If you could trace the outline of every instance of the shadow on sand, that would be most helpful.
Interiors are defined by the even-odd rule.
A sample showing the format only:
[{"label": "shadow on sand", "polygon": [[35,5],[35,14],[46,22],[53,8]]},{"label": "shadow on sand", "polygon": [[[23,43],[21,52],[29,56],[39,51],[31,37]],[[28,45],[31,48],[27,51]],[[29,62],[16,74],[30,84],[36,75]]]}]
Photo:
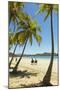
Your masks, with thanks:
[{"label": "shadow on sand", "polygon": [[[9,75],[11,78],[14,78],[14,77],[21,77],[21,78],[27,77],[27,78],[30,78],[31,76],[37,76],[38,73],[32,73],[27,71],[27,70],[24,70],[24,71],[16,71],[16,72],[14,72],[12,71],[12,72],[9,72]],[[20,86],[21,86],[20,88],[29,88],[29,87],[44,87],[44,86],[56,86],[52,84],[50,82],[49,83],[45,83],[44,80],[42,82],[41,81],[39,83],[35,83],[35,84],[30,84],[31,85],[21,84]],[[13,69],[12,67],[11,69]],[[19,87],[18,88],[19,88]]]},{"label": "shadow on sand", "polygon": [[46,84],[42,82],[38,83],[28,85],[22,84],[21,83],[21,87],[23,88],[27,88],[31,87],[29,88],[36,87],[44,87],[47,86],[45,87],[51,86],[56,86],[51,84],[51,83]]},{"label": "shadow on sand", "polygon": [[[47,87],[51,86],[55,86],[57,85],[53,85],[50,83],[46,84],[42,82],[37,83],[28,85],[24,84],[21,84],[20,87],[13,88],[14,89],[19,88],[26,88],[39,87]],[[9,89],[13,89],[11,88],[9,88]]]},{"label": "shadow on sand", "polygon": [[8,73],[10,74],[8,75],[12,78],[15,77],[19,77],[20,76],[22,78],[26,77],[29,78],[32,76],[37,76],[37,73],[33,73],[29,72],[26,70],[22,71],[18,71],[14,72],[13,71]]}]

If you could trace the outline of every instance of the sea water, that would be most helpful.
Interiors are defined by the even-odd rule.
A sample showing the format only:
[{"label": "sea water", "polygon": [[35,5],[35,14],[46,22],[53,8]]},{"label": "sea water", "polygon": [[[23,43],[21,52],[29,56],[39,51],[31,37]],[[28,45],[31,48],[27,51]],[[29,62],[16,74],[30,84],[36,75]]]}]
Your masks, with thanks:
[{"label": "sea water", "polygon": [[[28,56],[28,57],[32,59],[32,58],[34,59],[41,60],[45,60],[43,59],[47,60],[51,59],[51,56]],[[58,60],[58,56],[54,56],[54,60]],[[27,57],[27,56],[23,56],[26,57]]]}]

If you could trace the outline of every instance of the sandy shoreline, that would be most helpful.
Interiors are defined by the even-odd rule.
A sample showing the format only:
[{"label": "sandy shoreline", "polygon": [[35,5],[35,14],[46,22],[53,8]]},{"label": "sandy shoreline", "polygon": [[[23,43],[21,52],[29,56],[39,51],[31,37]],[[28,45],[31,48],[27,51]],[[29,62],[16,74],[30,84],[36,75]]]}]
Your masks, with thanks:
[{"label": "sandy shoreline", "polygon": [[[19,67],[18,65],[18,74],[14,76],[9,75],[9,88],[21,87],[25,87],[23,86],[32,84],[37,83],[38,83],[43,80],[43,78],[46,72],[49,65],[50,60],[38,60],[38,63],[37,64],[33,64],[32,66],[31,61],[31,59],[29,58],[23,57],[21,61]],[[59,61],[55,60],[54,59],[52,72],[51,79],[51,83],[54,85],[58,85],[58,62]],[[11,66],[14,67],[16,62],[15,60],[13,61]],[[21,74],[19,74],[20,70],[21,72]]]}]

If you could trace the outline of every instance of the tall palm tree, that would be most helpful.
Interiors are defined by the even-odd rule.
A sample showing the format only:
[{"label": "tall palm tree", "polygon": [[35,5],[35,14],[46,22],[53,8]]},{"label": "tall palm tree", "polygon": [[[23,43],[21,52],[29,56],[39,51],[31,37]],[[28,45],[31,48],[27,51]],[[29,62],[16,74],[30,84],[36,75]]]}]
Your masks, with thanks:
[{"label": "tall palm tree", "polygon": [[[12,34],[9,33],[9,47],[12,47],[14,44],[15,47],[14,48],[12,57],[9,63],[9,69],[10,67],[10,66],[13,60],[13,57],[15,53],[16,49],[18,45],[17,41],[15,40],[14,39],[14,32],[10,33]],[[11,31],[10,30],[10,32],[11,32]]]},{"label": "tall palm tree", "polygon": [[[10,2],[9,0],[8,7],[9,11],[8,9],[9,13],[9,26],[12,20],[13,23],[14,21],[14,29],[13,31],[15,32],[15,28],[17,28],[15,26],[18,26],[16,25],[19,21],[18,13],[19,14],[21,14],[23,6],[24,6],[22,2]],[[15,48],[14,48],[12,57],[10,61],[9,66],[9,68],[11,64],[13,59],[13,56],[15,52],[18,45],[18,44],[16,40]],[[9,45],[11,46],[10,43]],[[10,36],[10,38],[11,38],[11,37]],[[10,39],[10,41],[11,41],[11,40]],[[14,33],[14,34],[15,34],[15,33]]]},{"label": "tall palm tree", "polygon": [[58,5],[56,4],[57,5],[53,4],[55,5],[51,4],[41,4],[38,12],[37,13],[37,14],[40,13],[46,12],[46,17],[45,15],[44,22],[48,17],[49,16],[50,16],[51,28],[51,45],[52,43],[51,52],[51,60],[47,71],[43,79],[43,84],[46,85],[51,85],[50,82],[52,69],[54,56],[54,40],[53,27],[53,11],[57,12],[58,10]]},{"label": "tall palm tree", "polygon": [[15,53],[16,48],[18,44],[17,45],[16,40],[13,40],[14,36],[14,33],[10,31],[9,34],[9,49],[10,51],[13,45],[16,45],[14,49],[12,57],[9,63],[9,69],[12,62],[14,53]]},{"label": "tall palm tree", "polygon": [[[17,22],[17,26],[18,26],[17,30],[16,30],[16,35],[15,35],[15,31],[13,35],[13,42],[15,44],[14,51],[13,51],[13,54],[11,59],[9,63],[9,68],[10,68],[12,62],[14,57],[13,56],[14,56],[17,46],[23,44],[25,42],[22,40],[23,42],[21,43],[21,39],[20,39],[21,37],[23,38],[22,36],[23,36],[21,31],[24,31],[26,28],[28,28],[27,23],[28,21],[30,21],[30,18],[29,15],[27,15],[26,13],[23,12],[21,12],[21,14],[19,12],[17,16],[19,17],[19,21]],[[20,33],[20,38],[18,39],[18,32]],[[14,30],[15,30],[15,29]],[[19,31],[18,30],[19,30]],[[11,40],[10,40],[11,41]]]},{"label": "tall palm tree", "polygon": [[[39,44],[41,42],[41,36],[38,34],[38,30],[39,32],[42,30],[40,28],[39,26],[35,20],[31,20],[31,19],[27,20],[27,22],[24,23],[24,22],[23,23],[24,25],[22,26],[22,24],[20,24],[20,27],[23,27],[26,30],[22,31],[23,32],[23,35],[25,37],[21,38],[22,39],[24,38],[24,41],[25,43],[24,44],[23,50],[21,55],[14,69],[13,72],[16,72],[17,69],[19,64],[22,58],[23,55],[28,41],[29,40],[32,46],[33,36]],[[20,32],[17,33],[19,38],[21,36],[19,35]],[[24,27],[23,26],[24,26]]]}]

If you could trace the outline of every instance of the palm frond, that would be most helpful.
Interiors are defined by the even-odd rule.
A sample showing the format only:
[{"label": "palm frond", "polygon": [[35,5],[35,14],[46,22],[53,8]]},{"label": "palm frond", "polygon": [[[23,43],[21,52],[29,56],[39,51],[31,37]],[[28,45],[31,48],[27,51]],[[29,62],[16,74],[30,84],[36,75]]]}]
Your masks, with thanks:
[{"label": "palm frond", "polygon": [[58,10],[59,7],[57,3],[56,5],[53,5],[53,8],[54,12],[58,13],[59,8]]},{"label": "palm frond", "polygon": [[30,44],[32,45],[32,34],[30,34],[29,39]]},{"label": "palm frond", "polygon": [[50,12],[52,11],[48,10],[44,19],[45,22],[46,20],[50,14]]},{"label": "palm frond", "polygon": [[40,45],[42,39],[40,35],[36,34],[35,37],[36,40],[39,45]]}]

